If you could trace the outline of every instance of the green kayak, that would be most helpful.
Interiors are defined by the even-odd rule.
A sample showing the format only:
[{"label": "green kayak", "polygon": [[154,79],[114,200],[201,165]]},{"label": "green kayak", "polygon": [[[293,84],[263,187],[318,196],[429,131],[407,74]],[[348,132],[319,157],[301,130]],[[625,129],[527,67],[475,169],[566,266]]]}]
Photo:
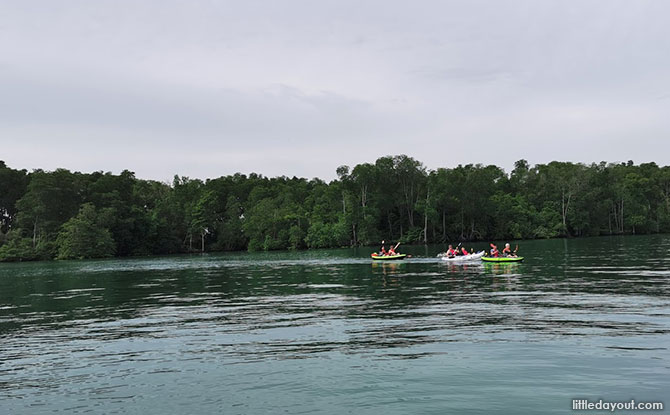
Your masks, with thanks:
[{"label": "green kayak", "polygon": [[389,255],[385,255],[381,256],[372,254],[371,256],[373,260],[400,260],[404,259],[407,255],[405,254]]},{"label": "green kayak", "polygon": [[482,257],[481,260],[485,262],[498,263],[506,263],[519,262],[523,261],[524,257]]}]

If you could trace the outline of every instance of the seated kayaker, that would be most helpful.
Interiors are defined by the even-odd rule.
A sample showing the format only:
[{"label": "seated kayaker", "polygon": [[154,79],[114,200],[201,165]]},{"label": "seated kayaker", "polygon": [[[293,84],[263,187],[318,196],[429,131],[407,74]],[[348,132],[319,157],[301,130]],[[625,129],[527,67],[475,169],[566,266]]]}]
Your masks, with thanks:
[{"label": "seated kayaker", "polygon": [[497,246],[491,243],[490,245],[492,249],[490,251],[490,256],[493,257],[499,257],[500,253],[497,248]]},{"label": "seated kayaker", "polygon": [[464,256],[471,254],[463,247],[461,249],[461,254]]},{"label": "seated kayaker", "polygon": [[390,254],[386,251],[384,244],[386,244],[385,243],[384,239],[382,242],[381,250],[380,248],[380,255],[382,256],[386,256]]},{"label": "seated kayaker", "polygon": [[390,247],[388,253],[389,251],[389,255],[397,255],[396,251],[394,250],[401,244],[399,243],[394,247]]},{"label": "seated kayaker", "polygon": [[446,252],[446,256],[450,258],[453,258],[457,255],[457,251],[454,249],[452,245],[449,245],[447,250]]},{"label": "seated kayaker", "polygon": [[515,250],[516,251],[511,251],[510,244],[508,243],[506,243],[504,248],[502,251],[502,255],[505,257],[517,257],[516,252],[518,249],[518,244]]}]

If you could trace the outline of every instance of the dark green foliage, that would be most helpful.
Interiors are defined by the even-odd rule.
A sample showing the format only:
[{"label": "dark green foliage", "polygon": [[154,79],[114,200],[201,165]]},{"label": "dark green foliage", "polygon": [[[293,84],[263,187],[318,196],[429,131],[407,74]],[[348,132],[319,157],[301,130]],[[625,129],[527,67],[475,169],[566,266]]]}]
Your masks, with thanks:
[{"label": "dark green foliage", "polygon": [[36,249],[34,249],[32,241],[30,238],[21,237],[18,233],[10,233],[10,234],[5,242],[0,248],[0,261],[27,261],[40,259]]},{"label": "dark green foliage", "polygon": [[17,212],[16,202],[25,194],[28,183],[28,178],[26,170],[14,170],[7,167],[4,162],[0,160],[0,234],[6,234],[11,228]]},{"label": "dark green foliage", "polygon": [[63,169],[59,169],[53,172],[45,172],[41,170],[37,170],[30,174],[26,193],[16,203],[18,210],[17,218],[19,227],[26,230],[32,239],[34,248],[39,242],[52,239],[58,231],[61,225],[77,213],[83,200],[83,193],[86,188],[86,179],[81,173],[72,173]]},{"label": "dark green foliage", "polygon": [[205,181],[176,176],[171,184],[137,179],[132,172],[124,171],[118,175],[100,172],[85,174],[59,169],[54,172],[13,170],[0,161],[0,261],[142,255],[229,250],[265,250],[319,248],[376,244],[382,239],[406,243],[469,240],[490,240],[641,233],[670,232],[670,167],[660,167],[653,163],[583,164],[556,162],[532,166],[524,160],[518,161],[509,175],[497,166],[467,165],[429,171],[418,161],[405,155],[381,157],[375,162],[337,168],[338,179],[326,184],[323,180],[238,174]]},{"label": "dark green foliage", "polygon": [[57,259],[77,259],[107,257],[112,256],[115,252],[115,244],[111,233],[105,226],[109,221],[105,212],[97,211],[95,207],[92,203],[86,203],[82,205],[79,214],[71,218],[63,225],[62,230],[57,237],[58,251]]}]

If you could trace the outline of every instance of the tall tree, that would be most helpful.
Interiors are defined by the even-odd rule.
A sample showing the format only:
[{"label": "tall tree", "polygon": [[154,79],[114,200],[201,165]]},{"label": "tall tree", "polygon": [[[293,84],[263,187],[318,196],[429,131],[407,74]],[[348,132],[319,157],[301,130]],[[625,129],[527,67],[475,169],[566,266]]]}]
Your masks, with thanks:
[{"label": "tall tree", "polygon": [[41,239],[48,239],[54,237],[62,224],[77,213],[83,197],[83,186],[81,174],[77,173],[72,173],[64,169],[58,169],[53,172],[45,172],[41,170],[37,170],[30,174],[30,181],[26,192],[16,204],[19,211],[17,218],[20,226],[30,232],[34,248]]},{"label": "tall tree", "polygon": [[70,219],[63,225],[63,229],[58,236],[57,242],[58,246],[58,259],[80,259],[89,258],[108,257],[113,255],[115,251],[115,245],[110,231],[104,226],[108,218],[96,210],[95,206],[91,203],[84,203],[81,208],[78,215]]},{"label": "tall tree", "polygon": [[0,160],[0,234],[8,232],[12,226],[17,213],[17,208],[16,203],[23,195],[26,191],[28,183],[28,176],[26,170],[15,170],[6,166],[5,162]]}]

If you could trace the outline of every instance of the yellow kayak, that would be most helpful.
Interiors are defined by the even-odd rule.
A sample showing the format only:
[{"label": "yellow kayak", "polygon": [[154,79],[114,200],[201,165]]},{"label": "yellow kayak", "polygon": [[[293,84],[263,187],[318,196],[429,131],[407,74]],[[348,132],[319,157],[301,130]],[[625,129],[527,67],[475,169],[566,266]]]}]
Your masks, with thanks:
[{"label": "yellow kayak", "polygon": [[504,263],[519,262],[523,261],[524,257],[482,257],[481,260],[485,262],[500,263]]},{"label": "yellow kayak", "polygon": [[407,255],[408,254],[385,255],[380,255],[372,254],[371,257],[374,260],[400,260],[404,259]]}]

